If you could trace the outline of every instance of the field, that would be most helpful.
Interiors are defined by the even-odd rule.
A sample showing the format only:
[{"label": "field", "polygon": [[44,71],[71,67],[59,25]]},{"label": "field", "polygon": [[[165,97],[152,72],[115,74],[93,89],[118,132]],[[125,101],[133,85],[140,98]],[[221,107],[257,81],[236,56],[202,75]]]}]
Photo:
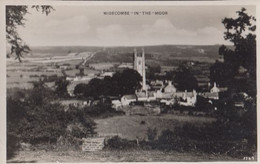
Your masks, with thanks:
[{"label": "field", "polygon": [[183,115],[163,114],[164,115],[152,116],[153,115],[147,116],[141,116],[137,115],[127,116],[118,116],[102,119],[95,120],[96,124],[97,122],[97,127],[96,131],[100,134],[117,134],[123,138],[126,138],[132,140],[136,139],[137,137],[142,140],[147,138],[146,133],[148,128],[152,128],[152,129],[156,128],[158,132],[157,136],[158,135],[164,130],[168,129],[173,131],[176,126],[181,126],[185,123],[191,123],[198,126],[202,126],[204,122],[205,123],[209,123],[215,120],[214,118],[194,116]]},{"label": "field", "polygon": [[[64,162],[135,162],[198,162],[229,161],[240,161],[243,159],[233,157],[223,154],[210,154],[199,151],[184,152],[155,150],[144,150],[140,148],[125,150],[111,150],[107,148],[100,151],[92,152],[84,152],[78,149],[54,149],[48,147],[55,147],[54,145],[50,146],[47,144],[41,149],[20,150],[15,156],[7,161],[9,163],[38,163],[53,162],[57,163]],[[157,115],[141,116],[137,115],[127,116],[116,116],[103,119],[96,119],[97,127],[96,131],[101,135],[106,134],[117,134],[121,137],[133,140],[137,138],[142,139],[146,139],[146,132],[148,127],[153,128],[157,128],[158,134],[165,129],[173,130],[177,126],[181,126],[185,123],[191,123],[197,126],[202,126],[215,120],[214,118],[206,117],[183,115],[164,114],[162,115]],[[140,124],[143,120],[146,124]]]},{"label": "field", "polygon": [[133,52],[134,48],[136,48],[139,52],[141,48],[144,48],[147,60],[153,60],[159,62],[164,65],[181,61],[195,61],[211,63],[215,62],[215,60],[219,58],[218,51],[219,45],[205,46],[196,46],[176,45],[161,45],[157,46],[153,46],[135,47],[108,47],[102,52],[102,51],[96,54],[90,61],[91,62],[132,62],[133,58]]},{"label": "field", "polygon": [[[75,76],[80,71],[74,68],[81,63],[83,58],[89,60],[96,53],[92,52],[81,52],[73,53],[69,51],[63,53],[64,49],[60,49],[56,52],[51,49],[47,49],[46,47],[33,53],[35,55],[25,55],[25,58],[23,58],[21,63],[16,60],[12,59],[7,59],[7,66],[6,68],[7,72],[6,77],[7,75],[7,88],[16,88],[14,87],[26,89],[32,88],[32,82],[39,81],[40,77],[48,76],[52,76],[54,75],[59,77],[63,75],[62,70],[58,66],[67,65],[72,69],[64,71],[68,76]],[[86,68],[83,72],[86,74],[99,72],[89,68]]]},{"label": "field", "polygon": [[53,67],[50,65],[39,63],[34,63],[26,62],[20,63],[17,61],[7,61],[7,70],[6,74],[7,78],[7,88],[15,88],[15,87],[27,89],[32,87],[32,82],[37,81],[39,80],[41,76],[49,76],[53,75],[62,76],[61,70],[56,69],[51,70],[47,69]]},{"label": "field", "polygon": [[[57,66],[67,65],[73,69],[71,69],[66,71],[67,75],[74,76],[80,71],[74,68],[79,65],[85,58],[88,67],[85,67],[84,74],[90,74],[97,73],[100,71],[108,71],[121,63],[133,63],[133,49],[137,48],[139,52],[142,47],[83,47],[74,46],[72,47],[31,47],[32,51],[28,54],[25,54],[21,64],[17,60],[11,59],[7,59],[7,88],[12,88],[16,87],[21,88],[32,88],[32,81],[38,81],[40,76],[50,76],[52,75],[63,76],[60,68],[57,68]],[[156,66],[178,66],[182,63],[191,61],[195,62],[191,71],[198,80],[200,86],[206,85],[208,81],[209,72],[207,71],[212,63],[219,58],[218,51],[218,45],[206,46],[196,46],[174,45],[160,45],[158,46],[147,46],[143,47],[145,50],[146,64],[151,67]]]},{"label": "field", "polygon": [[210,162],[217,161],[240,161],[242,160],[223,155],[216,155],[201,153],[200,152],[194,153],[187,153],[171,151],[172,152],[165,152],[152,150],[150,151],[137,150],[123,151],[112,151],[104,150],[97,152],[68,151],[49,151],[44,150],[40,151],[20,151],[15,158],[12,159],[6,162],[11,163],[36,163],[54,162],[52,163],[67,162],[74,163],[75,161],[80,162],[163,162],[161,161],[168,162],[203,162],[212,161]]},{"label": "field", "polygon": [[[144,150],[140,149],[118,150],[111,150],[107,148],[100,151],[92,152],[84,152],[80,150],[60,149],[47,149],[35,150],[20,150],[15,157],[6,161],[10,163],[33,163],[56,162],[54,163],[63,162],[136,162],[187,162],[228,161],[241,161],[241,159],[228,156],[229,155],[217,154],[210,154],[198,151],[194,152],[163,151],[157,150]],[[168,129],[173,130],[176,126],[181,126],[185,123],[191,123],[201,127],[205,123],[209,123],[216,120],[214,118],[184,115],[162,114],[164,115],[142,116],[137,115],[127,116],[116,116],[103,119],[96,119],[97,127],[96,131],[100,135],[114,135],[118,134],[120,137],[132,140],[139,139],[146,139],[146,133],[148,128],[156,128],[158,132],[158,135],[164,130]],[[143,120],[146,124],[140,124]]]}]

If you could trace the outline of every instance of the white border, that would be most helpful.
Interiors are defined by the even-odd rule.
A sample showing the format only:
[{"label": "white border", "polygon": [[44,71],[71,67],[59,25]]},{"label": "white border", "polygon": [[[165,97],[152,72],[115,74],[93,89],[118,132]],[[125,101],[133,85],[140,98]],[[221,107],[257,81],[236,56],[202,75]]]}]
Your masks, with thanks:
[{"label": "white border", "polygon": [[[0,142],[0,163],[6,163],[6,50],[5,27],[5,5],[48,5],[57,6],[55,5],[64,6],[105,6],[103,5],[110,6],[117,6],[126,5],[137,6],[141,5],[152,6],[156,5],[157,6],[165,6],[163,5],[171,6],[169,5],[189,6],[193,5],[194,6],[201,5],[199,6],[210,5],[214,6],[229,5],[252,5],[256,6],[257,32],[257,85],[259,82],[259,75],[258,77],[260,66],[259,48],[260,42],[259,44],[260,12],[260,1],[255,0],[245,1],[247,0],[219,1],[55,1],[29,0],[25,1],[21,0],[5,0],[0,2],[0,25],[1,29],[0,34],[0,54],[1,52],[0,59],[0,72],[2,76],[0,86],[0,92],[1,96],[0,101],[0,122],[1,120],[0,127],[0,135],[1,133]],[[257,105],[257,136],[258,141],[257,146],[257,151],[258,161],[242,161],[238,163],[260,163],[260,149],[259,147],[260,137],[259,133],[260,129],[259,122],[260,114],[259,109],[259,105]],[[199,162],[202,163],[216,163],[214,164],[223,163],[229,163],[234,164],[239,162]],[[260,93],[260,87],[257,86],[257,94]],[[260,100],[259,95],[257,98],[257,104],[259,104]],[[178,163],[176,162],[159,162],[162,163]],[[197,162],[188,162],[190,164],[195,163],[199,163]],[[181,164],[187,162],[177,162]],[[150,163],[156,163],[155,161]],[[129,162],[123,162],[126,163],[131,163]]]}]

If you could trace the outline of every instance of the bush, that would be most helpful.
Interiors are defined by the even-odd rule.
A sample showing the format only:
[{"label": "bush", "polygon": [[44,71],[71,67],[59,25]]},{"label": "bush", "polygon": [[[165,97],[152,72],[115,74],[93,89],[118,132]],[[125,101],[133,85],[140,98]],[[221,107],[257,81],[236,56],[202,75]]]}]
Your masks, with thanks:
[{"label": "bush", "polygon": [[56,75],[51,75],[49,76],[45,75],[41,75],[41,77],[44,77],[43,81],[46,82],[55,82],[59,77],[55,74]]},{"label": "bush", "polygon": [[95,132],[96,124],[89,116],[87,113],[74,107],[70,107],[70,108],[66,113],[66,119],[68,120],[67,129],[67,134],[77,138],[81,138],[89,136],[92,136],[97,133]]},{"label": "bush", "polygon": [[113,108],[111,107],[111,103],[104,103],[100,102],[97,104],[92,106],[88,106],[84,108],[83,109],[83,110],[85,114],[90,116],[93,117],[100,117],[105,118],[117,115],[121,115],[126,114],[122,111],[117,111]]},{"label": "bush", "polygon": [[140,123],[141,125],[145,125],[146,123],[146,122],[142,120]]},{"label": "bush", "polygon": [[[70,136],[74,138],[80,138],[93,135],[95,134],[95,122],[82,111],[80,110],[69,110],[66,112],[64,111],[64,107],[58,103],[51,103],[49,97],[44,97],[44,95],[47,91],[40,87],[35,87],[33,90],[26,92],[25,99],[23,100],[18,99],[14,99],[10,96],[7,100],[7,132],[8,136],[7,142],[8,152],[8,156],[17,149],[16,144],[21,142],[30,143],[34,145],[39,144],[47,143],[51,143],[55,144],[60,136]],[[68,125],[74,125],[70,132],[68,130]],[[32,96],[36,96],[39,90],[37,99]]]},{"label": "bush", "polygon": [[60,136],[57,141],[57,143],[55,147],[56,150],[77,150],[75,151],[81,150],[82,142],[82,140],[78,138],[74,137],[70,135],[66,135],[64,136]]},{"label": "bush", "polygon": [[201,96],[197,96],[197,100],[195,108],[196,111],[210,112],[213,111],[213,105],[208,102],[208,99],[205,98]]},{"label": "bush", "polygon": [[10,133],[7,133],[7,159],[9,159],[15,156],[19,148],[19,139],[16,137],[17,136]]},{"label": "bush", "polygon": [[163,131],[161,135],[159,136],[158,140],[153,142],[155,149],[165,150],[185,151],[200,151],[208,153],[214,153],[227,154],[235,157],[252,156],[255,151],[256,153],[256,148],[255,144],[250,144],[250,140],[246,138],[245,134],[248,132],[240,129],[241,127],[237,125],[236,126],[232,124],[227,126],[222,122],[218,121],[211,124],[207,125],[203,127],[197,127],[192,124],[186,124],[182,127],[176,127],[173,131],[167,130]]},{"label": "bush", "polygon": [[158,149],[167,151],[172,150],[177,150],[175,151],[182,149],[183,149],[183,145],[179,145],[182,144],[183,144],[183,143],[179,136],[174,134],[174,132],[169,130],[165,130],[165,132],[164,130],[160,136],[159,136],[158,140],[155,144],[156,148]]},{"label": "bush", "polygon": [[109,138],[105,146],[106,149],[125,150],[134,149],[138,147],[137,143],[136,141],[126,140],[128,139],[123,139],[117,136],[114,137],[113,136],[110,140]]},{"label": "bush", "polygon": [[146,133],[147,137],[149,141],[154,141],[156,139],[157,135],[157,130],[155,127],[154,129],[148,128],[147,132]]},{"label": "bush", "polygon": [[55,143],[60,135],[64,135],[66,131],[67,122],[64,111],[61,111],[64,109],[58,104],[44,104],[41,106],[28,106],[27,108],[25,117],[21,120],[17,126],[18,133],[20,137],[20,139],[24,142],[28,142],[34,144],[36,144],[44,142],[48,142]]}]

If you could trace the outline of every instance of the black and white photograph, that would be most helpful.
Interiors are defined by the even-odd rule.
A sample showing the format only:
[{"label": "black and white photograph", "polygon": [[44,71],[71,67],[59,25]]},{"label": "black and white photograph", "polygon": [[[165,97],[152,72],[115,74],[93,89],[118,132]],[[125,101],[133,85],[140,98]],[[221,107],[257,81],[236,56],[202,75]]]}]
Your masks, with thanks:
[{"label": "black and white photograph", "polygon": [[67,163],[112,162],[258,162],[257,129],[257,54],[257,7],[256,3],[211,3],[181,3],[136,3],[132,2],[122,3],[69,3],[25,4],[4,4],[5,30],[4,62],[6,83],[6,94],[5,98],[6,106],[6,163]]}]

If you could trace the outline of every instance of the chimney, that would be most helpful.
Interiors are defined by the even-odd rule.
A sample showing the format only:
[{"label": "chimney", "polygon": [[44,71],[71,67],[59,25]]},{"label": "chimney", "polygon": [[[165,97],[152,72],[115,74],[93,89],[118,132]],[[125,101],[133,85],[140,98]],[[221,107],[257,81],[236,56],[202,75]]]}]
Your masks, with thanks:
[{"label": "chimney", "polygon": [[172,81],[169,80],[168,83],[168,85],[172,86],[170,85],[172,85]]}]

